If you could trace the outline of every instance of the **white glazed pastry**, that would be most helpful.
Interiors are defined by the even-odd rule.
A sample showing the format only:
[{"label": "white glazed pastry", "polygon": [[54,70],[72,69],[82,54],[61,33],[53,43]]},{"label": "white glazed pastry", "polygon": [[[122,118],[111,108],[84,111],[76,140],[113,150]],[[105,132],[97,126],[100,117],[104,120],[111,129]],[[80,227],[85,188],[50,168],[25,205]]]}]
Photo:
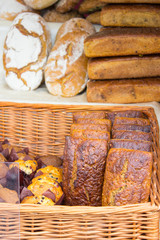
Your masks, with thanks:
[{"label": "white glazed pastry", "polygon": [[5,79],[10,88],[17,90],[33,90],[37,88],[41,84],[43,77],[43,69],[46,63],[48,54],[51,47],[51,38],[44,19],[37,14],[33,13],[22,13],[17,16],[13,22],[11,27],[7,35],[4,43],[3,62],[5,73]]},{"label": "white glazed pastry", "polygon": [[14,20],[14,19],[19,13],[31,11],[33,10],[28,6],[26,6],[22,0],[0,0],[0,19],[10,20],[10,21]]},{"label": "white glazed pastry", "polygon": [[40,10],[48,7],[52,5],[58,1],[56,0],[24,0],[24,1],[26,4],[27,5],[33,8],[34,9]]}]

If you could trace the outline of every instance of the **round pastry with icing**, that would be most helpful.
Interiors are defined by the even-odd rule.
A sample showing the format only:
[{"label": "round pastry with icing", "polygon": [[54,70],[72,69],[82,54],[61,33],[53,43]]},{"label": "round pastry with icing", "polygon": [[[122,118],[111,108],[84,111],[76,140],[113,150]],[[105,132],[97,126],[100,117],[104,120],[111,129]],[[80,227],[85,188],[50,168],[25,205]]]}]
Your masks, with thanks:
[{"label": "round pastry with icing", "polygon": [[24,0],[0,0],[0,19],[10,20],[10,21],[14,20],[15,17],[20,13],[24,12],[28,12],[33,11],[30,7],[25,5],[23,1]]},{"label": "round pastry with icing", "polygon": [[52,5],[58,1],[56,0],[24,0],[24,1],[26,4],[27,5],[33,8],[34,9],[40,10],[48,7]]},{"label": "round pastry with icing", "polygon": [[43,70],[47,60],[48,53],[51,47],[51,37],[45,21],[42,17],[34,13],[26,13],[21,13],[15,18],[7,35],[4,44],[3,58],[3,62],[5,73],[5,79],[9,87],[15,90],[33,90],[37,88],[41,84],[43,77]]}]

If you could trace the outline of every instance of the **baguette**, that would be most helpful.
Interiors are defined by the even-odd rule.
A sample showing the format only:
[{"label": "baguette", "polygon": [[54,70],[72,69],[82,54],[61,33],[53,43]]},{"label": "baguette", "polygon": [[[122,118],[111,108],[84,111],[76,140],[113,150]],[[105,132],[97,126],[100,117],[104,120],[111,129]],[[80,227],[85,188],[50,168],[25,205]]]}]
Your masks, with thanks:
[{"label": "baguette", "polygon": [[103,8],[102,9],[100,17],[100,21],[101,25],[105,26],[118,27],[160,27],[160,6],[154,5],[144,5],[146,4],[141,5],[135,4],[131,5],[131,4],[126,5],[120,4],[122,5],[109,5]]},{"label": "baguette", "polygon": [[85,39],[84,46],[85,55],[88,57],[96,57],[119,56],[136,55],[140,55],[155,54],[160,53],[160,28],[120,28],[116,27],[118,28],[107,28],[104,30],[94,34],[90,36]]},{"label": "baguette", "polygon": [[94,58],[89,59],[88,64],[88,75],[90,79],[96,79],[94,80],[101,79],[114,79],[133,78],[154,77],[160,76],[160,56],[146,56],[140,57],[136,56],[138,57],[123,57],[103,58]]},{"label": "baguette", "polygon": [[88,102],[92,102],[111,103],[131,103],[146,102],[155,101],[159,102],[160,100],[160,78],[154,78],[156,79],[149,78],[145,78],[147,79],[126,80],[125,79],[121,80],[111,81],[113,80],[101,81],[92,81],[88,82],[87,87],[87,98]]}]

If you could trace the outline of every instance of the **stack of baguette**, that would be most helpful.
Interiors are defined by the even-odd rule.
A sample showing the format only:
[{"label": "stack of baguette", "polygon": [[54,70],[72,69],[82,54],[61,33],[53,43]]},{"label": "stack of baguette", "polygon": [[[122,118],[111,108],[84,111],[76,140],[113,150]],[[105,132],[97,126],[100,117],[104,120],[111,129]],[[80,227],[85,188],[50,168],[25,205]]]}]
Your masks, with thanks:
[{"label": "stack of baguette", "polygon": [[[159,0],[152,1],[154,4],[145,4],[151,1],[135,0],[103,0],[107,6],[102,7],[100,15],[100,22],[103,27],[101,28],[100,32],[88,37],[85,41],[84,46],[85,55],[90,58],[88,64],[88,74],[90,81],[88,82],[87,93],[87,101],[92,102],[129,103],[155,101],[160,101],[160,69],[159,65],[160,61],[160,9]],[[113,4],[107,4],[113,2]]]},{"label": "stack of baguette", "polygon": [[81,112],[74,114],[70,135],[66,137],[63,164],[63,188],[65,195],[65,201],[67,205],[107,206],[131,204],[147,202],[149,199],[149,193],[151,180],[152,164],[152,139],[150,122],[146,115],[140,111],[126,110],[128,111],[100,112]]}]

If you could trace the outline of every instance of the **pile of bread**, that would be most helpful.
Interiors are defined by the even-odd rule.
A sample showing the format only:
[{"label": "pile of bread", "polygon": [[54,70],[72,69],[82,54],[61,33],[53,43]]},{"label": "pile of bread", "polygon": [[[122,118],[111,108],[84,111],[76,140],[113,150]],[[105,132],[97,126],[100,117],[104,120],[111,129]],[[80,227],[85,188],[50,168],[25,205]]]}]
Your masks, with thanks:
[{"label": "pile of bread", "polygon": [[116,206],[128,204],[143,203],[149,201],[149,198],[153,158],[151,126],[150,122],[145,113],[140,111],[126,110],[128,111],[94,112],[78,112],[73,115],[73,123],[71,126],[70,136],[66,136],[63,160],[63,189],[65,196],[65,203],[68,205],[105,206]]},{"label": "pile of bread", "polygon": [[88,74],[90,81],[87,87],[87,100],[90,102],[125,103],[160,101],[160,70],[159,66],[160,60],[160,9],[159,0],[152,1],[146,0],[102,0],[108,5],[102,7],[101,11],[99,11],[99,23],[103,26],[100,32],[88,37],[84,45],[85,55],[90,58],[88,65]]},{"label": "pile of bread", "polygon": [[56,96],[70,97],[74,96],[84,90],[86,86],[88,78],[87,73],[87,64],[88,60],[84,53],[84,41],[87,37],[95,32],[94,26],[86,20],[81,18],[74,18],[62,24],[57,33],[56,40],[52,49],[50,30],[49,31],[45,21],[42,17],[35,13],[26,12],[18,15],[14,20],[4,42],[3,62],[5,73],[5,79],[9,87],[15,90],[33,90],[40,86],[44,78],[47,89],[50,93]]},{"label": "pile of bread", "polygon": [[56,204],[61,204],[64,197],[62,189],[62,159],[56,156],[41,156],[33,157],[29,152],[29,148],[22,148],[11,145],[8,140],[0,141],[0,202],[11,203],[17,203],[36,204],[47,205],[52,206]]}]

